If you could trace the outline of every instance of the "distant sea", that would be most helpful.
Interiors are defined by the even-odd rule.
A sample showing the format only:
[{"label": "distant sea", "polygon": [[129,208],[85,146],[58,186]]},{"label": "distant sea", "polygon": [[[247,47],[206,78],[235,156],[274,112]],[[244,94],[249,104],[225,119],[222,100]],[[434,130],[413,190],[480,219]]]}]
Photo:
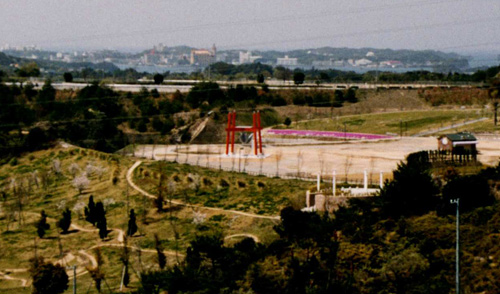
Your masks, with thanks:
[{"label": "distant sea", "polygon": [[[167,71],[174,73],[190,73],[203,70],[203,67],[181,66],[176,66],[144,65],[114,64],[121,69],[133,68],[139,72],[156,73],[163,73]],[[389,72],[400,73],[415,71],[421,71],[423,70],[432,72],[435,71],[432,67],[408,67],[386,68],[373,68],[359,67],[346,66],[342,67],[313,67],[316,69],[323,70],[331,69],[345,71],[352,71],[358,73],[365,73],[371,71]],[[469,60],[469,68],[488,67],[498,65],[500,64],[500,56],[492,53],[473,53],[468,56]],[[299,65],[295,66],[287,66],[291,69],[299,68],[305,70],[309,70],[313,68],[311,65]]]},{"label": "distant sea", "polygon": [[[203,70],[204,68],[200,67],[182,66],[173,67],[156,65],[138,65],[118,64],[114,64],[121,69],[133,68],[139,72],[156,73],[163,73],[167,71],[174,73],[190,73]],[[422,70],[433,71],[433,69],[429,67],[423,67],[415,68],[417,67],[399,68],[380,68],[350,67],[331,67],[327,68],[319,67],[314,67],[319,70],[332,69],[344,71],[352,71],[358,73],[364,73],[370,71],[381,71],[401,73],[411,71],[417,71]],[[299,65],[297,66],[289,66],[290,70],[291,69],[299,68],[305,70],[310,70],[314,66],[304,65]]]},{"label": "distant sea", "polygon": [[500,53],[482,52],[476,52],[469,54],[469,64],[470,68],[499,66],[500,62]]}]

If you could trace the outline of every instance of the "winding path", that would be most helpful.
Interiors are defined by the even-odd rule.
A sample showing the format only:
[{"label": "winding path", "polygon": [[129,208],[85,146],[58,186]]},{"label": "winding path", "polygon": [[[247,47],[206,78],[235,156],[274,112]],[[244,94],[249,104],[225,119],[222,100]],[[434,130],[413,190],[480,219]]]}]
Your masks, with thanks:
[{"label": "winding path", "polygon": [[[87,251],[97,248],[106,247],[115,247],[119,248],[124,246],[124,231],[117,228],[110,228],[110,230],[119,232],[116,238],[117,243],[103,243],[95,245],[85,250],[79,250],[77,254],[81,257],[77,257],[71,253],[66,254],[54,263],[64,265],[76,258],[76,259],[80,261],[76,276],[78,277],[89,272],[85,267],[81,267],[82,263],[80,260],[85,259],[87,264],[92,267],[97,267],[98,264],[96,258]],[[219,208],[200,206],[188,204],[175,200],[170,201],[176,205],[203,209],[222,212],[227,212],[248,217],[258,218],[262,219],[279,220],[280,216],[268,216],[260,215],[234,210],[227,210]],[[30,284],[28,279],[11,277],[8,273],[14,273],[27,272],[28,269],[20,268],[15,269],[5,269],[0,272],[0,279],[7,280],[13,280],[20,281],[22,287],[26,287]],[[136,161],[132,167],[127,172],[126,178],[129,185],[138,192],[144,196],[150,198],[155,198],[157,197],[140,188],[133,182],[132,177],[134,171],[143,161]],[[256,242],[260,241],[256,235],[245,233],[228,235],[223,239],[227,240],[232,238],[245,237],[251,238]],[[69,226],[73,229],[83,232],[94,233],[98,231],[98,229],[89,229],[73,223]],[[127,245],[127,247],[141,252],[156,253],[157,251],[153,249],[143,249],[136,246],[131,246]],[[170,250],[164,250],[163,252],[167,255],[174,255],[184,257],[184,254]],[[71,279],[73,276],[73,272],[68,270],[68,275]],[[39,213],[31,212],[27,212],[25,213],[39,215]]]},{"label": "winding path", "polygon": [[[12,277],[9,275],[1,271],[0,272],[0,279],[7,280],[13,280],[20,281],[22,287],[26,287],[28,283],[28,281],[27,279],[17,278]],[[26,271],[24,269],[15,269],[15,273],[16,272]]]},{"label": "winding path", "polygon": [[243,233],[239,234],[235,234],[227,236],[224,238],[225,240],[233,238],[244,237],[250,238],[254,240],[257,243],[259,243],[259,238],[255,235],[247,233]]},{"label": "winding path", "polygon": [[[240,211],[232,210],[228,210],[220,208],[202,206],[189,204],[176,200],[170,200],[172,204],[183,206],[197,208],[214,211],[223,212],[228,212],[234,214],[255,218],[275,220],[279,220],[281,216],[268,216],[249,213]],[[140,165],[142,164],[142,161],[136,161],[132,166],[127,172],[127,176],[126,176],[128,184],[135,190],[141,194],[149,198],[155,199],[157,197],[145,191],[139,187],[133,182],[132,178],[134,170]]]},{"label": "winding path", "polygon": [[471,124],[487,120],[489,119],[487,117],[483,117],[478,119],[463,122],[461,123],[453,124],[449,126],[442,127],[435,129],[427,131],[421,132],[412,136],[413,137],[420,137],[429,135],[433,134],[447,130],[453,129],[459,127],[465,126]]}]

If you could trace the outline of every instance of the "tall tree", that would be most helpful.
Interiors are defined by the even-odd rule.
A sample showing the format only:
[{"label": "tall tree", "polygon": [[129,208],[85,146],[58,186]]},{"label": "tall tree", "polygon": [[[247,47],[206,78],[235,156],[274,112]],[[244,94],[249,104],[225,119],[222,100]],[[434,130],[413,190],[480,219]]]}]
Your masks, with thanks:
[{"label": "tall tree", "polygon": [[96,216],[95,205],[93,198],[93,195],[90,195],[89,200],[87,207],[85,207],[84,212],[85,216],[85,220],[95,226],[97,220]]},{"label": "tall tree", "polygon": [[164,80],[164,76],[162,74],[158,74],[158,73],[153,76],[153,77],[155,84],[159,84],[158,85],[162,83]]},{"label": "tall tree", "polygon": [[46,232],[44,232],[50,228],[50,226],[47,222],[47,215],[43,209],[41,212],[41,216],[40,220],[36,223],[37,233],[40,238],[43,238]]},{"label": "tall tree", "polygon": [[100,201],[96,203],[95,212],[97,227],[99,230],[99,235],[101,239],[102,239],[106,238],[108,234],[107,225],[107,221],[105,213],[104,207],[101,201]]},{"label": "tall tree", "polygon": [[72,73],[68,72],[66,72],[63,74],[63,78],[65,82],[69,83],[73,82],[73,77]]},{"label": "tall tree", "polygon": [[69,208],[65,208],[67,209],[62,213],[62,217],[58,222],[58,227],[62,229],[63,233],[64,234],[68,233],[68,230],[71,225],[71,211]]},{"label": "tall tree", "polygon": [[161,243],[157,234],[154,235],[155,239],[155,248],[157,252],[157,259],[159,267],[162,271],[165,268],[167,260],[162,248]]},{"label": "tall tree", "polygon": [[294,84],[297,85],[303,84],[305,79],[305,74],[302,72],[295,72],[293,76]]},{"label": "tall tree", "polygon": [[130,212],[127,231],[127,236],[131,236],[136,232],[138,228],[136,222],[136,217],[134,209],[131,209]]},{"label": "tall tree", "polygon": [[261,73],[260,72],[257,76],[257,82],[260,84],[264,83],[265,79],[264,75]]}]

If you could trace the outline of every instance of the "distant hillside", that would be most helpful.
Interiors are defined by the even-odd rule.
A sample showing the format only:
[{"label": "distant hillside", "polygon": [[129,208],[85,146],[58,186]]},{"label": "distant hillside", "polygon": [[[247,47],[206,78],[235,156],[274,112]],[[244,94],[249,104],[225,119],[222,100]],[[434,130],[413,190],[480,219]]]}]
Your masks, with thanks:
[{"label": "distant hillside", "polygon": [[[285,51],[252,51],[254,55],[261,55],[264,62],[268,61],[275,62],[277,58],[287,55],[291,58],[298,58],[301,65],[312,65],[314,61],[320,61],[357,59],[361,59],[365,58],[371,61],[376,62],[395,60],[403,63],[409,65],[413,64],[418,65],[422,65],[428,62],[437,63],[441,63],[444,65],[450,65],[461,68],[468,67],[468,61],[466,57],[455,53],[448,53],[432,50],[399,50],[387,49],[365,48],[343,48],[324,47],[320,48],[315,48]],[[237,59],[241,50],[230,50],[224,51],[230,59]]]},{"label": "distant hillside", "polygon": [[112,72],[120,69],[112,63],[107,62],[97,63],[86,62],[68,63],[60,61],[36,60],[29,59],[11,56],[4,53],[0,51],[0,67],[7,68],[12,64],[22,64],[32,62],[38,63],[38,66],[46,71],[53,72],[75,71],[79,71],[86,68],[90,68],[94,70],[100,70],[108,72]]},{"label": "distant hillside", "polygon": [[0,52],[0,66],[8,67],[10,64],[15,63],[19,61],[19,58],[14,57],[7,55],[4,53]]},{"label": "distant hillside", "polygon": [[120,69],[115,65],[113,63],[105,62],[98,63],[84,62],[68,63],[60,61],[48,61],[44,60],[42,61],[34,61],[42,68],[48,71],[62,72],[65,71],[79,71],[86,68],[90,68],[94,70],[100,70],[108,72],[112,72]]}]

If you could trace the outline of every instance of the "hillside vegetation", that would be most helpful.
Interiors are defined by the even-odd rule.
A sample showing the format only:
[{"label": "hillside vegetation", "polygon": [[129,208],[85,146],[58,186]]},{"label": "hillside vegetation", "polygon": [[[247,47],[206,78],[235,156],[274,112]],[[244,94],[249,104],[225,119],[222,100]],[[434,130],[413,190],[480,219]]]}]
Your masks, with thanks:
[{"label": "hillside vegetation", "polygon": [[[465,109],[461,110],[422,110],[386,113],[381,113],[354,115],[336,117],[332,119],[325,119],[305,121],[301,121],[291,124],[290,128],[294,129],[309,130],[334,131],[344,131],[344,127],[347,132],[373,133],[376,134],[395,134],[399,135],[401,131],[406,135],[413,135],[421,132],[446,126],[450,126],[458,124],[488,116],[489,114],[479,109]],[[457,127],[461,130],[471,129],[471,125]]]}]

